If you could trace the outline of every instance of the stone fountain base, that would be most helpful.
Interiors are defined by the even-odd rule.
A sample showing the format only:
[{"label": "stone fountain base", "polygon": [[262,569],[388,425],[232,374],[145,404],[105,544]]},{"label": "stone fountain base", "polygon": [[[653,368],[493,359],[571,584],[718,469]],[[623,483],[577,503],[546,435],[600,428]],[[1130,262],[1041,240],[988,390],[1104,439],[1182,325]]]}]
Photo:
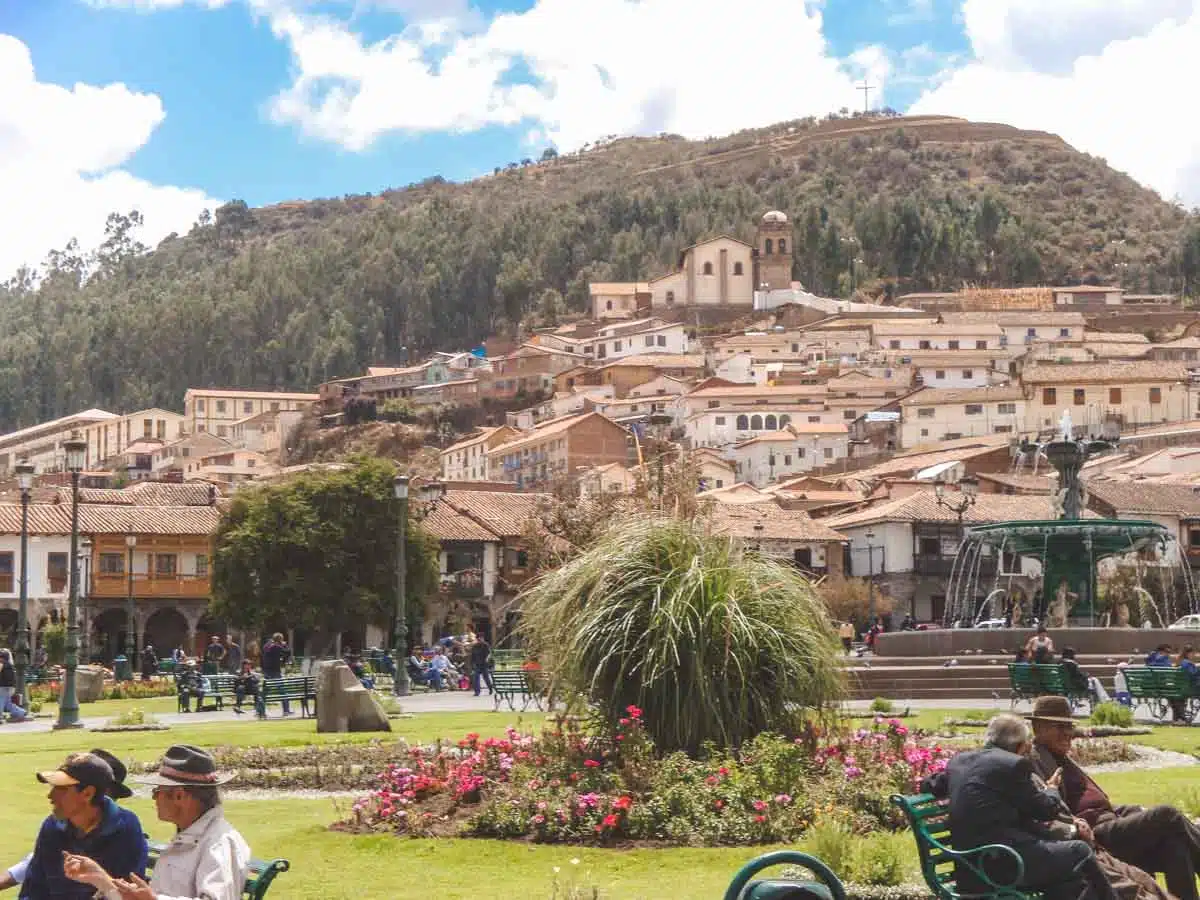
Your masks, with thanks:
[{"label": "stone fountain base", "polygon": [[[991,654],[1012,653],[1036,632],[1031,628],[1010,628],[1006,629],[939,629],[915,632],[891,632],[878,635],[876,654],[883,657],[931,657],[944,658],[977,652]],[[1073,647],[1079,655],[1110,655],[1122,657],[1144,655],[1161,644],[1168,644],[1177,650],[1186,643],[1200,648],[1200,631],[1152,629],[1067,627],[1048,630],[1057,651],[1067,646]]]}]

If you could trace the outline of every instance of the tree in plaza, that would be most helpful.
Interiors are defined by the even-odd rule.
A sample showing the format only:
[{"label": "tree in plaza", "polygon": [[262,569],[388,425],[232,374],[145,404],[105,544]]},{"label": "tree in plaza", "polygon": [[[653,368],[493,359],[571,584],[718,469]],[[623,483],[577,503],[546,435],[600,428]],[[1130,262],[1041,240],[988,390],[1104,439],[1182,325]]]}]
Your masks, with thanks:
[{"label": "tree in plaza", "polygon": [[[237,493],[224,513],[215,538],[212,614],[242,629],[265,629],[278,621],[313,630],[329,650],[335,635],[351,624],[366,622],[386,627],[391,623],[396,597],[395,568],[399,510],[393,492],[394,465],[389,461],[361,456],[346,470],[309,472],[281,482],[251,487]],[[419,599],[434,590],[437,580],[437,543],[410,518],[407,524],[407,592],[410,627],[421,606]]]},{"label": "tree in plaza", "polygon": [[591,545],[561,567],[544,574],[522,599],[524,630],[541,663],[566,690],[577,692],[595,705],[606,724],[615,724],[631,705],[641,708],[645,725],[659,750],[698,752],[706,742],[732,748],[764,730],[787,730],[794,721],[795,706],[823,707],[842,696],[843,680],[830,619],[806,580],[794,569],[745,548],[739,541],[712,535],[695,522],[634,515],[622,518]]},{"label": "tree in plaza", "polygon": [[[816,586],[817,593],[831,617],[838,621],[848,621],[861,624],[869,622],[872,598],[870,587],[866,578],[846,577],[827,577]],[[876,615],[885,616],[894,610],[894,600],[876,588],[874,592],[874,610]]]}]

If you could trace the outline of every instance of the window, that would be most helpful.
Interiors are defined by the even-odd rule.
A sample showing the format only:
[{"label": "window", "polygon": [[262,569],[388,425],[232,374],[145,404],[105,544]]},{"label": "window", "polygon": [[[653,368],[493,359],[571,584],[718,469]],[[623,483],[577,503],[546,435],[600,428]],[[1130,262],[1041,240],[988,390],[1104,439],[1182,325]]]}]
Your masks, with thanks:
[{"label": "window", "polygon": [[227,434],[227,427],[223,425],[218,425],[217,430],[217,435],[220,437],[225,437]]},{"label": "window", "polygon": [[792,464],[792,458],[790,454],[784,454],[784,465],[790,467]]},{"label": "window", "polygon": [[1200,547],[1200,529],[1189,529],[1189,545],[1192,547]]},{"label": "window", "polygon": [[218,414],[225,413],[226,409],[226,401],[222,400],[216,400],[216,411]]},{"label": "window", "polygon": [[47,575],[51,593],[59,594],[66,590],[68,578],[68,554],[64,552],[52,552],[47,555]]},{"label": "window", "polygon": [[613,352],[620,352],[622,349],[622,341],[615,341],[613,344]]},{"label": "window", "polygon": [[852,420],[857,418],[857,414],[856,410],[852,409],[845,409],[843,412],[843,418],[846,420]]},{"label": "window", "polygon": [[674,291],[667,291],[665,297],[665,301],[667,305],[673,305],[675,302],[675,296]]},{"label": "window", "polygon": [[936,413],[936,409],[931,407],[929,408],[919,408],[917,411],[918,418],[933,418]]},{"label": "window", "polygon": [[829,459],[833,458],[833,448],[827,447],[823,449],[823,455],[825,459]]},{"label": "window", "polygon": [[811,415],[807,417],[807,423],[820,423],[821,419],[820,415]]},{"label": "window", "polygon": [[710,262],[705,262],[703,266],[703,274],[709,276],[713,275],[713,264]]},{"label": "window", "polygon": [[896,339],[890,339],[889,342],[889,349],[898,350],[901,346],[900,340]]},{"label": "window", "polygon": [[1016,415],[1016,403],[999,403],[997,406],[997,413],[1001,415]]},{"label": "window", "polygon": [[993,428],[993,433],[1001,434],[1002,433],[1010,433],[1014,430],[1012,425],[995,425]]},{"label": "window", "polygon": [[158,420],[156,424],[156,435],[159,440],[166,440],[166,420]]},{"label": "window", "polygon": [[950,340],[948,343],[948,348],[951,350],[956,350],[960,349],[960,342],[957,340]]},{"label": "window", "polygon": [[1122,390],[1119,388],[1109,388],[1109,403],[1115,405],[1121,404],[1122,400]]},{"label": "window", "polygon": [[786,239],[780,238],[778,241],[778,253],[783,254],[787,252],[787,246]]},{"label": "window", "polygon": [[205,399],[197,399],[196,404],[196,411],[200,413],[205,412]]},{"label": "window", "polygon": [[143,419],[143,438],[153,438],[153,419]]},{"label": "window", "polygon": [[125,566],[125,556],[121,553],[101,553],[99,556],[99,565],[98,570],[101,575],[120,575],[124,574]]},{"label": "window", "polygon": [[14,553],[11,551],[0,553],[0,593],[14,593]]},{"label": "window", "polygon": [[1086,404],[1086,391],[1082,388],[1075,388],[1073,391],[1073,405],[1082,406]]},{"label": "window", "polygon": [[714,422],[716,426],[724,426],[726,423],[726,417],[722,416],[715,417]]},{"label": "window", "polygon": [[940,380],[944,380],[946,376],[945,370],[935,370],[935,379]]},{"label": "window", "polygon": [[801,568],[808,569],[812,568],[812,547],[802,547],[794,549],[794,564]]},{"label": "window", "polygon": [[743,264],[739,261],[734,263],[733,268],[733,276],[739,276],[743,275]]},{"label": "window", "polygon": [[736,429],[744,431],[749,429],[749,420],[747,416],[743,414],[738,416],[736,420]]},{"label": "window", "polygon": [[766,255],[771,255],[773,252],[773,240],[769,238],[765,240],[764,251]]},{"label": "window", "polygon": [[1160,387],[1153,387],[1149,389],[1149,403],[1153,404],[1162,403],[1162,392]]},{"label": "window", "polygon": [[667,342],[665,335],[658,335],[656,339],[658,345],[656,346],[665,347]]},{"label": "window", "polygon": [[154,574],[157,576],[174,576],[177,572],[177,554],[171,554],[163,553],[154,555]]},{"label": "window", "polygon": [[777,430],[778,426],[777,419],[774,414],[768,414],[765,418],[765,428],[768,430]]},{"label": "window", "polygon": [[973,369],[963,369],[962,376],[964,380],[969,380],[973,378]]},{"label": "window", "polygon": [[243,401],[243,414],[248,415],[252,414],[253,410],[253,401]]},{"label": "window", "polygon": [[280,404],[277,400],[270,403],[270,410],[273,412],[278,412],[280,409]]},{"label": "window", "polygon": [[982,414],[983,410],[982,404],[965,404],[965,414],[969,416]]},{"label": "window", "polygon": [[644,339],[644,345],[649,347],[654,345],[654,335],[646,335]]},{"label": "window", "polygon": [[1032,327],[1027,328],[1026,335],[1027,338],[1035,338],[1037,334],[1036,328]]},{"label": "window", "polygon": [[799,352],[799,347],[798,343],[791,343],[791,353],[795,354]]},{"label": "window", "polygon": [[975,348],[978,350],[987,350],[987,340],[977,340],[975,343]]},{"label": "window", "polygon": [[919,541],[918,553],[922,556],[931,557],[937,557],[941,556],[941,542],[938,538],[922,537]]},{"label": "window", "polygon": [[922,438],[923,437],[928,437],[930,431],[926,428],[922,428],[920,433]]},{"label": "window", "polygon": [[805,458],[806,454],[806,449],[802,447],[797,449],[797,459],[801,459]]},{"label": "window", "polygon": [[1057,400],[1055,388],[1044,388],[1042,394],[1042,404],[1048,406],[1052,406],[1056,404]]},{"label": "window", "polygon": [[1070,329],[1065,327],[1059,329],[1059,338],[1069,338],[1070,334]]},{"label": "window", "polygon": [[784,414],[779,417],[779,427],[782,428],[786,427],[791,422],[791,418],[789,414]]},{"label": "window", "polygon": [[750,430],[758,431],[763,429],[763,416],[756,414],[751,417],[750,424]]},{"label": "window", "polygon": [[919,349],[926,350],[931,349],[931,342],[928,340],[920,340],[919,343]]}]

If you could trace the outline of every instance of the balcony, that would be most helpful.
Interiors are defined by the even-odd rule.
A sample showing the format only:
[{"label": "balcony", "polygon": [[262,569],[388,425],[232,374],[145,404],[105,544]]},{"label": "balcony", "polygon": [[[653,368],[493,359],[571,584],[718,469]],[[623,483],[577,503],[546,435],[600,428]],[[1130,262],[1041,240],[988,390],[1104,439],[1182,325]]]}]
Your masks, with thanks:
[{"label": "balcony", "polygon": [[463,598],[479,598],[483,596],[483,571],[478,568],[470,568],[448,573],[443,573],[440,578],[440,592]]},{"label": "balcony", "polygon": [[[209,575],[181,575],[135,574],[133,578],[133,593],[135,597],[192,598],[203,599],[210,595],[211,588]],[[124,574],[96,574],[92,576],[90,596],[101,598],[125,598],[129,593],[129,578]]]}]

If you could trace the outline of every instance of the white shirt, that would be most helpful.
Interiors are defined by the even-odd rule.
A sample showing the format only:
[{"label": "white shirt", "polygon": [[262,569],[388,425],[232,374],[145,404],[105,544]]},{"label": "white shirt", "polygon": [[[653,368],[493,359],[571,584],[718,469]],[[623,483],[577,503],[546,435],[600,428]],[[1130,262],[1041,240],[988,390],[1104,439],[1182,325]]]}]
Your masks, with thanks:
[{"label": "white shirt", "polygon": [[150,885],[159,900],[241,900],[250,860],[250,850],[242,836],[225,820],[221,806],[217,806],[181,832],[164,848],[154,867]]},{"label": "white shirt", "polygon": [[33,855],[31,852],[23,859],[11,867],[7,870],[9,874],[18,885],[23,883]]},{"label": "white shirt", "polygon": [[450,667],[450,663],[447,657],[443,655],[435,655],[430,664],[431,668],[437,671],[444,671]]}]

